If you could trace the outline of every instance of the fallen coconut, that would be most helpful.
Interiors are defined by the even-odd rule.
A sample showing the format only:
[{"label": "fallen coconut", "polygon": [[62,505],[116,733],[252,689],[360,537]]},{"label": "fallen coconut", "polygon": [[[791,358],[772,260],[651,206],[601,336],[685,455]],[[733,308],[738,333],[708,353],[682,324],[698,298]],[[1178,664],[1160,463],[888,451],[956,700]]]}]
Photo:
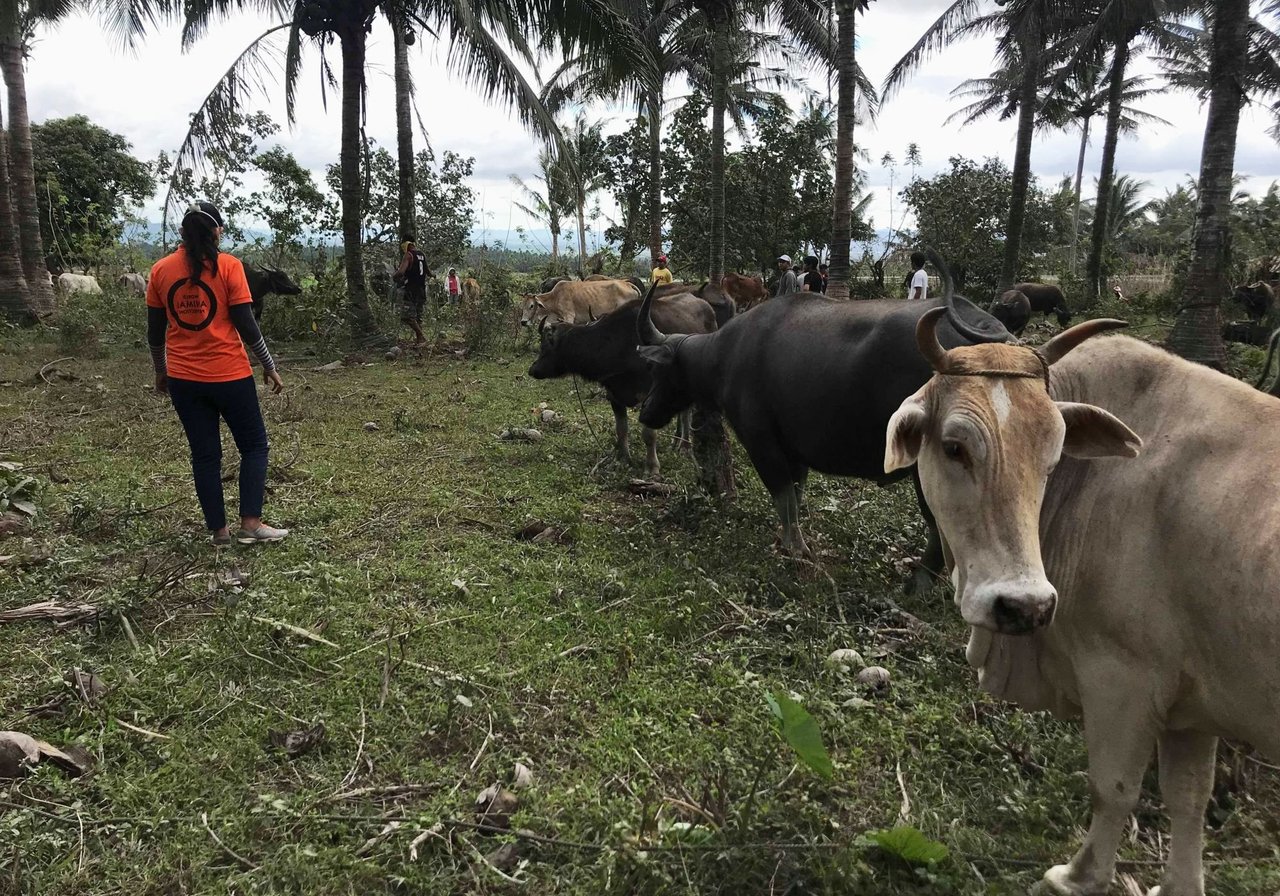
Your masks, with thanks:
[{"label": "fallen coconut", "polygon": [[890,686],[891,676],[887,669],[877,666],[870,666],[861,670],[856,677],[857,683],[871,693],[876,694],[887,692]]},{"label": "fallen coconut", "polygon": [[370,421],[363,424],[364,431],[369,432],[378,431],[380,428],[378,424],[374,421]]},{"label": "fallen coconut", "polygon": [[532,785],[533,781],[533,774],[530,768],[524,764],[517,761],[515,765],[513,777],[512,788],[514,790],[526,789]]},{"label": "fallen coconut", "polygon": [[828,665],[843,672],[856,668],[861,669],[866,665],[863,657],[855,650],[846,648],[834,650],[826,659]]}]

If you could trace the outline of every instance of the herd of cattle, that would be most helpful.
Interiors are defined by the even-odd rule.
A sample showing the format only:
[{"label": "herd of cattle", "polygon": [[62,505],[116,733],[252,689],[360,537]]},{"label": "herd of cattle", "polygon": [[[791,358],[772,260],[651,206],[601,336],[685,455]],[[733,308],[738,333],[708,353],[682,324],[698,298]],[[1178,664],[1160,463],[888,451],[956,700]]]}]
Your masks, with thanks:
[{"label": "herd of cattle", "polygon": [[[245,262],[244,268],[253,301],[253,312],[256,318],[261,318],[264,298],[267,294],[298,295],[304,290],[288,274],[276,267],[258,267]],[[51,274],[51,282],[64,293],[102,294],[103,289],[94,275],[63,272],[55,276]],[[119,275],[115,285],[123,291],[141,296],[146,294],[147,278],[142,274],[130,271]]]},{"label": "herd of cattle", "polygon": [[780,519],[784,552],[807,555],[799,514],[809,470],[885,483],[912,476],[930,538],[914,587],[949,569],[960,613],[971,628],[966,656],[983,689],[1026,707],[1084,720],[1094,817],[1084,843],[1071,861],[1048,870],[1036,892],[1066,896],[1106,893],[1113,879],[1117,853],[1153,750],[1159,750],[1161,790],[1172,821],[1172,843],[1159,896],[1204,896],[1202,827],[1214,772],[1217,736],[1236,737],[1280,758],[1280,667],[1272,660],[1280,629],[1280,568],[1269,542],[1280,525],[1280,495],[1250,484],[1269,480],[1272,451],[1280,451],[1280,401],[1229,377],[1123,336],[1091,338],[1124,323],[1094,320],[1064,330],[1036,351],[1015,338],[1032,313],[1054,314],[1066,328],[1071,314],[1058,287],[1020,283],[985,311],[955,294],[944,266],[945,295],[925,301],[837,301],[809,292],[767,301],[729,277],[719,285],[652,287],[643,298],[627,281],[553,282],[524,300],[521,322],[541,330],[540,351],[528,372],[536,379],[574,374],[602,385],[617,419],[617,454],[627,458],[627,408],[640,405],[650,474],[657,474],[656,431],[699,405],[717,408],[729,422],[771,497]]}]

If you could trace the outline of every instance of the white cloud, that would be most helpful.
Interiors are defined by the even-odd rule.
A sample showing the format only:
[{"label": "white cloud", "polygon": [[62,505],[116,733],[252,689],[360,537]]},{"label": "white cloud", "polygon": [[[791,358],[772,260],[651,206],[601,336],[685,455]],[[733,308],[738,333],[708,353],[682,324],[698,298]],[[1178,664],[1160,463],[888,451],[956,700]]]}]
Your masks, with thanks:
[{"label": "white cloud", "polygon": [[[181,53],[176,27],[153,33],[132,57],[115,47],[92,16],[76,16],[41,34],[28,68],[30,113],[35,121],[79,113],[131,140],[139,158],[175,151],[186,129],[187,117],[249,41],[272,23],[245,15],[213,28],[188,54]],[[971,40],[938,53],[884,107],[877,121],[859,128],[855,138],[872,159],[867,172],[875,196],[871,212],[880,227],[888,221],[887,174],[878,163],[885,151],[902,160],[908,142],[920,144],[924,177],[946,167],[949,155],[1012,157],[1015,122],[985,121],[963,128],[942,123],[958,106],[947,94],[962,79],[988,74],[993,66],[993,43]],[[538,142],[507,110],[492,105],[445,70],[445,47],[426,37],[410,52],[419,109],[436,153],[451,150],[476,159],[475,186],[487,228],[538,226],[510,204],[514,194],[507,175],[529,176],[535,171]],[[1121,140],[1117,168],[1148,182],[1154,196],[1197,172],[1205,116],[1199,102],[1185,93],[1152,98],[1144,107],[1174,124]],[[873,4],[858,23],[860,63],[877,84],[947,4],[944,0],[895,0]],[[296,126],[279,134],[279,141],[320,177],[325,164],[338,158],[340,95],[330,90],[327,110],[322,102],[316,51],[310,47],[299,86]],[[395,143],[390,34],[380,20],[370,37],[368,135],[389,148]],[[1257,191],[1280,176],[1280,152],[1264,133],[1267,122],[1259,113],[1246,109],[1240,130],[1237,170],[1251,176],[1245,187]],[[1032,169],[1047,186],[1074,170],[1079,141],[1074,134],[1037,134]],[[593,117],[612,116],[607,132],[623,130],[631,113],[622,107],[601,105],[590,110]],[[282,125],[285,120],[281,91],[275,83],[261,105]],[[1100,162],[1100,138],[1090,147],[1086,162],[1086,194]],[[815,89],[826,95],[826,76],[804,72]],[[335,46],[329,58],[336,71],[341,62]]]}]

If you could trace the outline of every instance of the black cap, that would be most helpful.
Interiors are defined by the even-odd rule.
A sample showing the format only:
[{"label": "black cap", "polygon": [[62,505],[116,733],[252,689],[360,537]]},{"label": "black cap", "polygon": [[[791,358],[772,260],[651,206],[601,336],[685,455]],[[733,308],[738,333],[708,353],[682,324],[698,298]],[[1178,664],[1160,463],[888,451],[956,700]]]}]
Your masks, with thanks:
[{"label": "black cap", "polygon": [[184,215],[183,221],[184,223],[190,218],[197,215],[212,222],[217,227],[226,227],[221,213],[217,206],[212,203],[205,201],[197,201],[188,208]]}]

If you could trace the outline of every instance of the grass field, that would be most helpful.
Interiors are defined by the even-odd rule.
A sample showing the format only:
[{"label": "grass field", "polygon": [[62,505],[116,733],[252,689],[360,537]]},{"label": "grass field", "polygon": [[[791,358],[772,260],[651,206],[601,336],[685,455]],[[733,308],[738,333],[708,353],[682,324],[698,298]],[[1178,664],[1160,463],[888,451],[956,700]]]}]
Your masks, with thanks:
[{"label": "grass field", "polygon": [[[74,779],[46,763],[29,779],[0,784],[0,892],[55,896],[253,893],[813,894],[1023,894],[1047,866],[1071,855],[1088,815],[1084,754],[1077,726],[1002,707],[980,694],[962,656],[966,633],[945,590],[906,598],[898,589],[904,562],[924,546],[911,490],[813,477],[804,521],[821,565],[795,564],[773,551],[774,512],[748,464],[738,456],[739,501],[720,507],[696,493],[690,464],[663,443],[662,463],[675,495],[643,498],[628,491],[629,471],[601,463],[612,428],[608,406],[583,387],[588,426],[569,383],[528,380],[529,349],[464,361],[449,351],[318,372],[332,357],[278,344],[288,393],[263,399],[273,447],[267,519],[295,530],[283,545],[215,550],[203,538],[182,432],[168,403],[152,393],[145,347],[125,334],[86,354],[60,349],[56,338],[10,333],[0,345],[0,460],[18,461],[46,484],[32,530],[0,541],[0,610],[51,600],[95,607],[94,621],[60,627],[46,620],[0,625],[0,726],[89,751],[92,771]],[[1280,893],[1280,773],[1240,750],[1227,749],[1209,822],[1210,892],[1226,896]],[[808,769],[774,730],[765,694],[792,693],[815,718],[836,768],[829,782]],[[1125,850],[1126,874],[1151,887],[1168,834],[1151,774]],[[867,832],[907,824],[947,846],[948,857],[917,867],[871,844]],[[870,694],[824,661],[837,648],[854,648],[893,675],[888,693]],[[495,783],[517,788],[511,835],[477,832],[476,796]],[[565,417],[537,443],[499,441],[502,428],[533,423],[530,411],[543,400]],[[294,758],[272,745],[271,735],[325,725],[321,743]],[[108,692],[89,702],[75,697],[63,675],[73,668],[96,674]]]}]

